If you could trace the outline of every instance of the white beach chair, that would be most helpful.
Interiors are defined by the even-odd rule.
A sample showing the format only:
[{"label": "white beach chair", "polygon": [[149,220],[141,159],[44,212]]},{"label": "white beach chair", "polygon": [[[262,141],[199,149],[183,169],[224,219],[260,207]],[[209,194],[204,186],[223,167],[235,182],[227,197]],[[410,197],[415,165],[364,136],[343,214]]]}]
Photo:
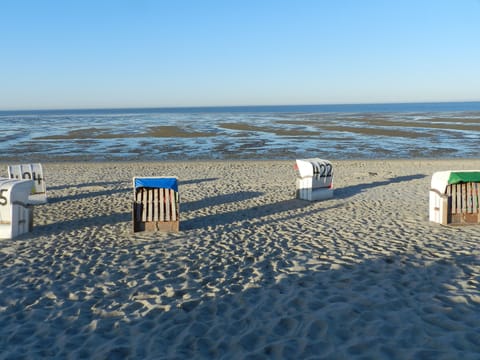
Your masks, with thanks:
[{"label": "white beach chair", "polygon": [[179,203],[178,180],[174,177],[133,177],[134,196],[133,209],[133,232],[144,231],[154,231],[179,232]]},{"label": "white beach chair", "polygon": [[33,224],[33,207],[27,204],[28,197],[33,185],[33,180],[18,180],[14,179],[0,178],[0,239],[10,239],[27,232],[31,231]]},{"label": "white beach chair", "polygon": [[36,163],[32,164],[8,165],[8,174],[9,178],[16,179],[28,179],[33,180],[33,185],[28,199],[28,203],[34,205],[39,204],[43,204],[47,203],[46,186],[45,179],[42,166],[40,163]]},{"label": "white beach chair", "polygon": [[449,224],[453,225],[460,224],[476,224],[480,223],[480,170],[459,170],[457,171],[443,171],[437,172],[432,175],[431,186],[429,193],[429,220],[438,223],[445,225]]},{"label": "white beach chair", "polygon": [[296,197],[300,199],[312,201],[319,200],[324,200],[332,198],[334,193],[333,186],[333,166],[329,161],[317,158],[312,158],[310,159],[297,159],[295,168],[298,172],[298,176],[296,180]]}]

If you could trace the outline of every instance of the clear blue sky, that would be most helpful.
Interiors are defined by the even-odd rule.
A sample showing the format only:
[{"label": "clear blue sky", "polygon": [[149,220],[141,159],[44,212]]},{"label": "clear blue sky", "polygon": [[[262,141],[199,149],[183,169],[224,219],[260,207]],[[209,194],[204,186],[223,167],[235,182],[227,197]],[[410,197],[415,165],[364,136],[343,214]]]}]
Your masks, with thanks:
[{"label": "clear blue sky", "polygon": [[361,103],[441,101],[480,101],[480,0],[186,0],[0,0],[0,109],[26,109],[248,105]]}]

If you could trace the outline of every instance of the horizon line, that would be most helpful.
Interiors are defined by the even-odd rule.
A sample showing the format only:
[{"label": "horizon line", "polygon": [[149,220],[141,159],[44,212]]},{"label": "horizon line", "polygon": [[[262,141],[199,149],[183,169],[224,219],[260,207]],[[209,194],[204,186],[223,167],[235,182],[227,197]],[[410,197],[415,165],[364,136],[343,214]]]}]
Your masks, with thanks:
[{"label": "horizon line", "polygon": [[246,105],[203,105],[181,106],[150,106],[116,107],[102,107],[68,108],[52,108],[12,109],[0,109],[0,112],[30,112],[69,111],[95,111],[118,110],[152,110],[159,109],[163,110],[198,109],[210,109],[233,108],[256,108],[279,107],[295,107],[334,106],[343,106],[394,105],[437,104],[449,104],[480,103],[480,100],[469,100],[461,101],[457,100],[455,101],[411,101],[389,102],[370,102],[348,103],[330,103],[308,104],[268,104]]}]

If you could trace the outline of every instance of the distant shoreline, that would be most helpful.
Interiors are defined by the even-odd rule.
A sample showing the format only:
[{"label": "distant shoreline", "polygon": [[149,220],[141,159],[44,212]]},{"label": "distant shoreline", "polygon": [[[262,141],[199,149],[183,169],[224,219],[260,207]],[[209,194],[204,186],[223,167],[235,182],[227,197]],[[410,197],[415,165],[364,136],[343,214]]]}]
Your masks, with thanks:
[{"label": "distant shoreline", "polygon": [[410,112],[463,111],[480,111],[480,100],[476,101],[456,101],[434,102],[412,102],[366,103],[326,104],[300,104],[278,105],[238,105],[216,106],[194,106],[150,107],[116,107],[94,108],[67,108],[63,109],[59,108],[49,109],[18,109],[0,110],[0,116],[15,113],[22,115],[41,113],[59,113],[63,114],[69,112],[89,114],[94,113],[110,113],[149,112],[174,113],[185,112],[189,113],[193,112],[210,113],[233,112],[401,112],[406,110]]}]

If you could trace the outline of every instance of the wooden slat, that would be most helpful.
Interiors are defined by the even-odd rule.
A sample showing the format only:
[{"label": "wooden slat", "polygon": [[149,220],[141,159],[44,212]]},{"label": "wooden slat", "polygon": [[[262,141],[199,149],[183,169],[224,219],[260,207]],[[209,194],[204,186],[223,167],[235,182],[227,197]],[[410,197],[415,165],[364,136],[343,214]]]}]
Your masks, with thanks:
[{"label": "wooden slat", "polygon": [[451,199],[451,198],[443,196],[440,199],[440,208],[444,210],[442,212],[441,210],[442,216],[441,220],[440,218],[441,224],[446,225],[448,222],[449,215],[448,212],[448,207],[449,199]]},{"label": "wooden slat", "polygon": [[472,196],[471,182],[469,182],[466,184],[467,196],[467,212],[469,213],[473,213]]},{"label": "wooden slat", "polygon": [[473,194],[473,202],[474,212],[477,213],[479,212],[479,192],[480,184],[478,183],[473,183],[472,196]]},{"label": "wooden slat", "polygon": [[457,214],[460,214],[461,212],[461,188],[460,184],[455,184],[457,197]]},{"label": "wooden slat", "polygon": [[472,213],[477,213],[476,195],[476,183],[472,182],[471,185],[471,195],[470,193],[471,199],[471,203]]},{"label": "wooden slat", "polygon": [[164,202],[165,204],[164,197],[164,189],[162,188],[160,189],[159,190],[160,195],[159,198],[160,216],[159,221],[165,221],[165,213]]},{"label": "wooden slat", "polygon": [[143,221],[143,217],[142,219],[143,213],[143,189],[139,188],[138,190],[137,188],[137,199],[138,203],[142,205],[139,209],[140,213],[140,216],[138,217],[138,221]]},{"label": "wooden slat", "polygon": [[480,213],[480,183],[476,183],[477,194],[476,199],[477,197],[477,212]]},{"label": "wooden slat", "polygon": [[141,189],[142,198],[142,202],[141,200],[142,206],[142,221],[145,222],[147,221],[147,208],[146,204],[147,200],[147,196],[146,192],[144,188]]},{"label": "wooden slat", "polygon": [[142,221],[145,222],[147,221],[147,203],[146,205],[147,200],[147,196],[146,192],[144,188],[141,188],[141,192],[142,196],[141,200],[142,206]]},{"label": "wooden slat", "polygon": [[142,202],[141,195],[141,191],[136,190],[136,206],[135,211],[136,209],[135,216],[135,221],[139,221],[141,218],[141,206]]},{"label": "wooden slat", "polygon": [[165,220],[165,216],[164,201],[164,197],[165,189],[161,188],[159,190],[159,211],[161,211],[162,215],[161,214],[160,220],[163,221]]},{"label": "wooden slat", "polygon": [[456,204],[456,212],[457,214],[461,214],[461,209],[462,205],[461,200],[461,188],[460,184],[454,184],[456,185],[452,185],[456,188],[456,199],[457,197]]},{"label": "wooden slat", "polygon": [[454,214],[455,212],[455,208],[454,210],[455,204],[455,194],[453,193],[453,189],[451,185],[448,185],[447,188],[449,190],[447,190],[450,194],[450,207],[448,210],[450,214]]},{"label": "wooden slat", "polygon": [[170,202],[169,189],[165,189],[165,221],[171,221],[171,207]]},{"label": "wooden slat", "polygon": [[153,220],[155,221],[159,221],[158,212],[159,214],[159,189],[157,188],[153,190]]},{"label": "wooden slat", "polygon": [[172,221],[176,221],[177,220],[176,205],[175,192],[174,190],[170,190],[170,195],[171,213],[171,217]]},{"label": "wooden slat", "polygon": [[476,195],[476,183],[472,182],[471,185],[471,193],[472,209],[472,213],[477,213]]},{"label": "wooden slat", "polygon": [[153,219],[152,212],[153,214],[153,189],[148,189],[147,192],[148,199],[147,202],[148,206],[147,221],[152,221]]},{"label": "wooden slat", "polygon": [[456,212],[456,194],[455,187],[451,185],[449,185],[450,189],[451,189],[452,199],[452,205],[451,214],[455,214]]},{"label": "wooden slat", "polygon": [[462,200],[462,213],[466,213],[467,211],[467,197],[466,184],[464,183],[461,184]]}]

